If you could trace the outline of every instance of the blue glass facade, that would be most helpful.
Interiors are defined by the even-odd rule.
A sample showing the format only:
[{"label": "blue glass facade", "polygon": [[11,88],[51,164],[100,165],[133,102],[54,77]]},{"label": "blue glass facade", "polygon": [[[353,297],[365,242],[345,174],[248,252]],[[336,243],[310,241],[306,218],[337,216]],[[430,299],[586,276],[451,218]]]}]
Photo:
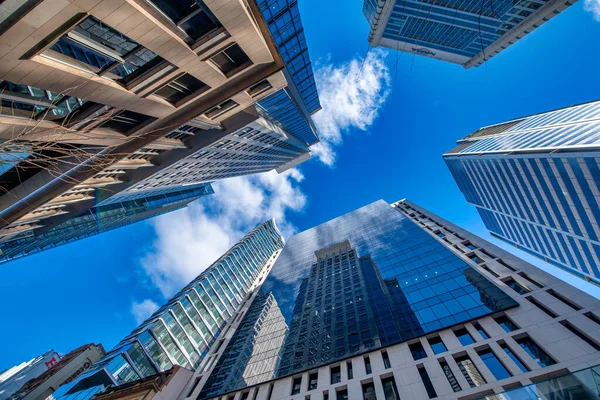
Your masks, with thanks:
[{"label": "blue glass facade", "polygon": [[218,260],[178,293],[110,351],[107,355],[73,383],[61,387],[54,397],[64,399],[88,399],[87,393],[93,394],[111,385],[120,385],[167,370],[176,364],[192,370],[198,366],[206,355],[211,345],[220,337],[222,330],[236,311],[275,252],[283,248],[284,240],[272,219],[255,228]]},{"label": "blue glass facade", "polygon": [[125,198],[89,209],[83,214],[75,216],[45,232],[35,234],[35,236],[26,235],[22,237],[18,236],[0,244],[0,263],[6,262],[88,237],[149,218],[184,207],[190,202],[215,192],[209,184],[201,184],[183,188],[179,188],[153,193],[145,193],[143,197],[137,196]]},{"label": "blue glass facade", "polygon": [[206,398],[334,362],[341,359],[413,338],[517,305],[510,297],[399,211],[382,201],[378,201],[290,238],[237,331],[216,366],[198,398]]},{"label": "blue glass facade", "polygon": [[[505,35],[511,35],[509,39],[502,41],[504,48],[539,26],[540,22],[533,26],[520,27],[528,17],[540,10],[549,1],[521,1],[503,0],[491,2],[468,0],[447,0],[441,1],[419,0],[364,0],[363,12],[371,27],[370,41],[374,46],[381,45],[397,50],[410,52],[462,64],[481,54],[487,59],[498,53],[501,49],[486,52],[490,45],[501,41]],[[554,15],[545,9],[543,15],[550,14],[547,19]],[[561,8],[569,7],[570,3],[561,4]],[[513,36],[514,30],[518,30],[520,34]]]},{"label": "blue glass facade", "polygon": [[[289,89],[282,89],[257,102],[259,112],[266,118],[280,126],[283,130],[295,136],[309,145],[313,145],[319,141],[316,130],[309,116],[321,108],[307,45],[297,2],[296,0],[262,0],[258,2],[261,11],[267,23],[274,41],[277,46],[295,86],[300,94],[299,98],[292,95]],[[306,110],[304,112],[298,102],[302,102]]]},{"label": "blue glass facade", "polygon": [[461,146],[443,156],[466,201],[476,206],[486,226],[492,234],[578,276],[600,282],[600,154],[597,150],[600,145],[600,102],[594,102],[524,118],[501,129],[483,128],[462,140]]},{"label": "blue glass facade", "polygon": [[269,27],[270,31],[296,87],[298,88],[304,103],[310,114],[320,109],[320,104],[307,45],[299,11],[297,0],[260,0],[258,3],[261,11]]}]

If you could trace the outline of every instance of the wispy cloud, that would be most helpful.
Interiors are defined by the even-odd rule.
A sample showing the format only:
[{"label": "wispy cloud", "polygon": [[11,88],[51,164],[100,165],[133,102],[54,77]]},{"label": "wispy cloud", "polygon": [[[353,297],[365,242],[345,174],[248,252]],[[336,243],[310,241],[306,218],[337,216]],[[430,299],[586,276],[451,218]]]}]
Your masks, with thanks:
[{"label": "wispy cloud", "polygon": [[389,93],[390,74],[385,62],[386,52],[377,49],[369,52],[365,59],[358,57],[348,62],[339,65],[325,64],[317,67],[315,74],[322,110],[314,115],[314,120],[319,132],[321,142],[312,147],[313,155],[326,165],[331,166],[335,163],[335,148],[343,143],[343,135],[349,133],[352,128],[366,131],[373,123],[377,116]]},{"label": "wispy cloud", "polygon": [[600,22],[600,0],[585,0],[584,5],[585,10],[592,13],[596,21]]},{"label": "wispy cloud", "polygon": [[153,301],[149,299],[144,300],[139,302],[133,301],[130,312],[133,314],[137,324],[140,324],[153,314],[159,307],[159,305]]},{"label": "wispy cloud", "polygon": [[209,266],[250,230],[258,224],[273,217],[284,235],[290,236],[296,228],[287,221],[286,214],[291,211],[299,212],[304,209],[307,199],[297,185],[305,178],[298,170],[293,169],[279,175],[274,171],[253,176],[228,179],[214,183],[215,194],[191,204],[187,208],[158,217],[152,221],[157,235],[152,251],[146,254],[141,261],[142,266],[152,282],[161,292],[165,298],[170,297]]}]

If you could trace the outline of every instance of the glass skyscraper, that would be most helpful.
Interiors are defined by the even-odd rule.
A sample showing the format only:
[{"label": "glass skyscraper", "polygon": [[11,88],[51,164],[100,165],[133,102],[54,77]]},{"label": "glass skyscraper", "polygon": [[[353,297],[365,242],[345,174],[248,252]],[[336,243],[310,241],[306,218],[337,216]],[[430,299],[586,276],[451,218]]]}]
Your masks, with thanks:
[{"label": "glass skyscraper", "polygon": [[[227,327],[228,334],[213,348],[178,398],[182,400],[290,400],[301,399],[322,400],[475,399],[533,382],[600,364],[600,301],[406,200],[390,205],[381,200],[292,236],[287,242],[262,285],[252,292]],[[570,380],[569,374],[561,382]]]},{"label": "glass skyscraper", "polygon": [[[73,216],[64,222],[44,231],[38,231],[37,235],[21,236],[13,239],[9,237],[0,237],[0,263],[9,261],[92,236],[185,207],[191,202],[214,193],[210,184],[198,184],[187,186],[164,189],[141,195],[115,196],[109,202],[103,203],[78,216]],[[56,206],[55,211],[61,213],[61,206]]]},{"label": "glass skyscraper", "polygon": [[469,0],[436,1],[422,0],[364,0],[363,12],[371,28],[369,36],[369,41],[373,47],[382,46],[395,50],[429,57],[463,65],[466,68],[480,65],[500,52],[574,3],[562,0],[518,1],[505,0],[476,2]]},{"label": "glass skyscraper", "polygon": [[[270,311],[259,329],[252,330],[256,343],[269,342],[269,346],[251,346],[249,351],[242,352],[235,337],[217,364],[199,398],[209,398],[270,379],[286,376],[331,363],[364,352],[406,340],[519,305],[483,276],[404,216],[385,202],[379,201],[291,237],[264,283],[257,298],[244,318],[241,326],[254,325],[258,314],[264,311],[268,301]],[[249,333],[241,328],[235,335],[248,341]],[[249,353],[251,357],[239,357]]]},{"label": "glass skyscraper", "polygon": [[256,227],[207,269],[191,282],[118,344],[86,373],[54,394],[55,398],[86,400],[110,386],[117,386],[144,378],[169,369],[175,364],[191,370],[196,369],[205,358],[210,348],[221,336],[223,329],[236,313],[246,296],[266,273],[285,242],[273,220],[269,220]]},{"label": "glass skyscraper", "polygon": [[598,284],[600,278],[600,100],[526,117],[482,128],[458,141],[459,146],[443,155],[453,176],[468,202],[475,206],[491,234],[578,276]]}]

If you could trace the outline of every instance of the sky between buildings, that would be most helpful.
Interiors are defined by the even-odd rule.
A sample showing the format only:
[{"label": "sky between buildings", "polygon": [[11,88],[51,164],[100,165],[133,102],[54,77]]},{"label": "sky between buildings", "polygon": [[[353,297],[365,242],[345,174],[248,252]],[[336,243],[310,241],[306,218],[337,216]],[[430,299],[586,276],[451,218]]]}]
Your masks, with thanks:
[{"label": "sky between buildings", "polygon": [[453,147],[455,141],[480,127],[531,114],[600,98],[599,53],[600,23],[582,0],[481,67],[465,70],[460,66],[387,50],[373,51],[367,44],[368,26],[362,14],[362,0],[327,1],[300,0],[301,13],[324,110],[314,116],[325,145],[316,151],[313,159],[285,176],[271,173],[256,177],[229,180],[214,185],[216,194],[200,200],[185,210],[123,228],[0,266],[0,301],[4,311],[0,332],[1,370],[34,357],[52,348],[65,353],[87,342],[103,343],[109,350],[167,298],[204,269],[255,225],[273,215],[286,235],[307,229],[381,198],[390,203],[405,198],[505,248],[599,298],[600,289],[492,239],[488,235],[475,209],[464,201],[440,155]]}]

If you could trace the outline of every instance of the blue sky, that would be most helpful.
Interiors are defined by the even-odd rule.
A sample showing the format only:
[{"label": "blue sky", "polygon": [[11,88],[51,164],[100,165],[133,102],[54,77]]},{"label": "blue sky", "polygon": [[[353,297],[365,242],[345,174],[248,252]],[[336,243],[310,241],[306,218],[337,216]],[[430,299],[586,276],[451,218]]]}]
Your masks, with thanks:
[{"label": "blue sky", "polygon": [[[321,81],[319,88],[339,96],[359,86],[358,111],[371,112],[372,119],[361,113],[333,122],[334,128],[341,128],[343,142],[335,146],[335,163],[328,167],[315,158],[290,174],[237,179],[215,185],[217,193],[182,211],[113,231],[1,266],[0,291],[4,325],[0,330],[1,370],[31,358],[51,348],[65,353],[86,342],[102,342],[108,350],[136,326],[135,311],[148,311],[214,260],[252,225],[273,214],[287,234],[303,230],[381,198],[391,203],[404,197],[473,232],[489,238],[475,210],[464,202],[440,155],[454,146],[455,141],[481,126],[568,105],[600,98],[598,39],[600,35],[600,24],[579,2],[481,67],[465,70],[459,66],[406,54],[398,56],[394,51],[370,52],[369,62],[361,64],[367,52],[367,24],[362,14],[362,0],[327,1],[299,0],[312,60],[318,70],[337,74],[341,81]],[[600,290],[534,259],[534,263],[599,297]],[[323,110],[325,116],[345,115],[344,104],[336,104]],[[365,84],[381,84],[380,90],[363,91]],[[367,68],[356,77],[352,62]],[[327,118],[320,117],[321,126],[329,127]]]}]

